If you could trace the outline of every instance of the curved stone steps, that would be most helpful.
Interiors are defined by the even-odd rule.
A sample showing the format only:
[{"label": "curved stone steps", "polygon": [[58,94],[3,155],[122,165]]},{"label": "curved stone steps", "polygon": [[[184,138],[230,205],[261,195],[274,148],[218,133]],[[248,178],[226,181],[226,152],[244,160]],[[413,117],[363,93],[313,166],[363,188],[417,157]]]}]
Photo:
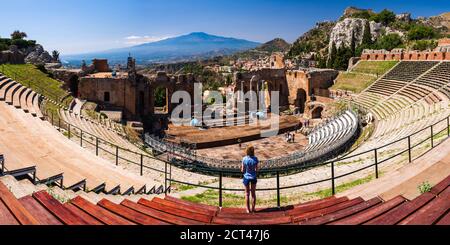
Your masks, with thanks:
[{"label": "curved stone steps", "polygon": [[[96,171],[98,164],[92,164],[93,160],[97,162],[104,162],[104,164],[111,164],[100,158],[91,155],[80,148],[74,143],[69,141],[52,127],[48,122],[40,121],[36,121],[31,117],[26,118],[26,114],[17,109],[17,111],[23,114],[21,125],[28,125],[19,127],[17,121],[17,113],[11,113],[12,119],[15,123],[15,128],[20,127],[19,131],[16,130],[14,136],[20,143],[8,145],[18,145],[27,146],[27,152],[30,154],[39,154],[46,153],[39,149],[31,151],[29,149],[37,148],[47,148],[47,152],[50,156],[43,158],[47,161],[39,162],[37,174],[43,177],[64,172],[64,183],[71,183],[83,180],[79,178],[80,176],[87,179],[88,188],[93,188],[97,187],[99,183],[106,183],[106,190],[110,190],[118,186],[118,180],[122,179],[119,184],[123,190],[127,189],[133,186],[138,188],[146,184],[138,181],[139,177],[130,179],[118,178],[116,171],[104,171],[109,168],[116,169],[114,166],[107,166],[103,171]],[[58,148],[46,140],[44,139],[43,135],[48,135],[54,141],[58,142]],[[19,155],[23,155],[24,149],[7,154]],[[31,155],[32,159],[39,161],[38,155]],[[101,179],[103,178],[109,181],[95,181],[95,179]],[[67,151],[67,147],[73,150]],[[22,135],[22,137],[17,137],[17,135]],[[153,181],[148,183],[154,183]]]},{"label": "curved stone steps", "polygon": [[6,101],[6,97],[7,93],[9,90],[10,89],[16,85],[17,85],[17,82],[10,80],[12,81],[7,81],[0,90],[0,100],[5,101]]},{"label": "curved stone steps", "polygon": [[26,104],[22,106],[21,99],[24,93],[27,89],[25,86],[21,86],[16,92],[13,96],[13,105],[14,107],[19,108],[26,107]]}]

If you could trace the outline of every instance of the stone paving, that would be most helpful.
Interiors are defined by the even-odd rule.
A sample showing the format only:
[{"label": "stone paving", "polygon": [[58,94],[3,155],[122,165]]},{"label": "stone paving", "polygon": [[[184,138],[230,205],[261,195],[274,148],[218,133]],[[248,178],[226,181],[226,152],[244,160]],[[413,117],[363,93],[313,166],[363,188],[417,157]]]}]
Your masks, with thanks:
[{"label": "stone paving", "polygon": [[245,155],[245,151],[246,147],[250,145],[255,147],[255,151],[257,155],[260,160],[264,160],[283,156],[291,154],[296,151],[300,151],[307,145],[308,141],[306,137],[302,134],[293,132],[295,135],[295,142],[286,142],[285,135],[283,134],[273,137],[256,140],[243,143],[239,146],[238,144],[234,145],[224,146],[197,150],[197,154],[206,157],[214,158],[218,159],[235,160],[241,160]]}]

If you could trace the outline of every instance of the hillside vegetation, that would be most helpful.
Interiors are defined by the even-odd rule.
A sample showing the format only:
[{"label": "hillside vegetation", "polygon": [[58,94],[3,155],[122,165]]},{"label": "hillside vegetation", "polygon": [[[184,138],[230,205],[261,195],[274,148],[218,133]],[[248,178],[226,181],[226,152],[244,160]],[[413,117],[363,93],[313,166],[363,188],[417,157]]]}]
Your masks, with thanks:
[{"label": "hillside vegetation", "polygon": [[[5,64],[0,66],[0,72],[25,86],[30,88],[48,98],[58,102],[66,106],[68,106],[73,99],[66,90],[61,88],[62,83],[52,78],[47,74],[40,70],[35,66],[30,64],[18,65]],[[59,108],[55,105],[51,103],[45,103],[43,110],[49,110],[49,113],[53,113],[57,121]]]},{"label": "hillside vegetation", "polygon": [[377,78],[385,73],[395,65],[398,61],[360,61],[351,71],[347,72],[340,72],[339,76],[336,78],[335,83],[332,87],[332,89],[350,91],[354,93],[359,93],[372,84]]},{"label": "hillside vegetation", "polygon": [[356,66],[351,69],[351,72],[363,73],[377,75],[381,75],[385,73],[398,63],[398,61],[360,61]]}]

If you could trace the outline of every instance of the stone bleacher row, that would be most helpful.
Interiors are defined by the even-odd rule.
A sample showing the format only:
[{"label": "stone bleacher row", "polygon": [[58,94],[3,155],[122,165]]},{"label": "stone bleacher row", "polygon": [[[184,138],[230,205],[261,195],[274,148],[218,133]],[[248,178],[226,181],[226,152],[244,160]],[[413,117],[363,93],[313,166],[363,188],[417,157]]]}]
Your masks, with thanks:
[{"label": "stone bleacher row", "polygon": [[[450,73],[448,72],[449,62],[433,63],[425,62],[425,66],[422,62],[402,61],[383,77],[377,81],[365,91],[356,98],[356,103],[374,112],[376,118],[380,120],[414,103],[422,100],[432,106],[441,102],[448,103],[448,92],[450,77]],[[410,80],[396,77],[399,74],[404,74],[406,68],[415,70],[410,72],[416,74]],[[421,74],[415,71],[422,71],[431,65],[430,69]],[[386,77],[398,80],[385,80]],[[434,81],[438,75],[440,80]],[[410,68],[416,66],[420,68]],[[402,64],[407,62],[407,65]]]},{"label": "stone bleacher row", "polygon": [[155,197],[151,200],[142,198],[137,201],[125,199],[118,204],[107,199],[103,199],[95,204],[80,196],[76,197],[65,203],[61,203],[46,191],[39,191],[32,194],[18,199],[10,192],[6,186],[0,183],[0,224],[67,225],[164,225],[168,224],[183,225],[203,225],[212,224],[235,225],[259,225],[282,224],[317,225],[325,224],[336,225],[418,225],[450,225],[450,175],[432,188],[430,192],[426,192],[411,200],[399,196],[385,201],[379,197],[372,198],[368,200],[358,197],[351,199],[347,197],[331,197],[278,208],[261,209],[252,214],[247,214],[243,208],[220,208],[203,204],[198,204],[167,196],[163,198]]},{"label": "stone bleacher row", "polygon": [[432,61],[402,61],[393,69],[385,75],[384,74],[383,79],[399,81],[408,83],[414,80],[422,74],[430,69],[434,66],[440,62]]},{"label": "stone bleacher row", "polygon": [[[402,61],[383,77],[356,98],[355,102],[373,113],[377,120],[375,129],[370,139],[357,149],[362,152],[408,136],[441,120],[448,116],[449,112],[449,98],[445,89],[448,89],[450,78],[449,68],[450,62],[434,62]],[[415,75],[407,78],[399,78],[400,74],[404,74],[409,71],[404,69],[410,69],[410,72]],[[418,140],[425,137],[429,137],[429,133],[424,132],[413,137]],[[396,83],[404,85],[401,87],[395,86]],[[386,77],[397,80],[385,80]]]},{"label": "stone bleacher row", "polygon": [[26,112],[31,114],[36,117],[43,118],[42,114],[39,107],[39,100],[42,98],[39,94],[30,89],[23,86],[19,83],[11,79],[6,77],[7,76],[0,75],[0,100],[5,101],[7,104],[12,105],[17,108],[22,108]]},{"label": "stone bleacher row", "polygon": [[[137,152],[141,152],[141,149],[127,140],[122,137],[121,135],[114,131],[109,129],[102,125],[94,122],[72,112],[64,109],[60,109],[59,113],[60,117],[63,122],[68,123],[84,131],[84,132],[102,139],[120,147],[132,151]],[[89,139],[85,134],[87,140]]]},{"label": "stone bleacher row", "polygon": [[355,115],[349,111],[345,111],[343,114],[333,119],[329,122],[324,125],[319,127],[311,132],[308,136],[309,143],[305,150],[306,151],[313,151],[322,148],[328,147],[334,142],[338,141],[344,137],[351,133],[354,128],[358,127],[358,121]]},{"label": "stone bleacher row", "polygon": [[440,64],[434,69],[429,72],[424,76],[423,76],[416,81],[415,82],[416,84],[430,87],[436,90],[441,90],[442,93],[448,98],[450,98],[450,62],[443,62]]},{"label": "stone bleacher row", "polygon": [[41,115],[39,107],[39,95],[18,83],[2,76],[0,94],[0,101],[5,99],[6,103],[0,102],[0,127],[1,131],[0,154],[4,159],[3,163],[4,170],[1,174],[7,174],[15,176],[30,176],[36,183],[57,184],[64,188],[77,190],[83,188],[89,191],[117,194],[143,193],[148,189],[159,185],[153,181],[127,172],[120,168],[114,166],[109,162],[85,150],[66,138],[49,123],[32,116],[29,114]]}]

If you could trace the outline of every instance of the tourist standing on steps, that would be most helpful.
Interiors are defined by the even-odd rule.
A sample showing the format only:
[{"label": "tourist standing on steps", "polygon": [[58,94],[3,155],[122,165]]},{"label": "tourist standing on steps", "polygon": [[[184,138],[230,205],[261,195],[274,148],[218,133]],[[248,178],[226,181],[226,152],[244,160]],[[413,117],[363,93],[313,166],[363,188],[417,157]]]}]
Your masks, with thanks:
[{"label": "tourist standing on steps", "polygon": [[[247,213],[255,212],[256,202],[256,192],[257,176],[257,172],[259,169],[258,164],[259,162],[257,158],[254,153],[254,147],[249,145],[246,149],[246,156],[242,159],[241,171],[243,174],[243,183],[245,187],[245,194]],[[250,208],[250,195],[251,197],[252,201],[251,210]]]}]

